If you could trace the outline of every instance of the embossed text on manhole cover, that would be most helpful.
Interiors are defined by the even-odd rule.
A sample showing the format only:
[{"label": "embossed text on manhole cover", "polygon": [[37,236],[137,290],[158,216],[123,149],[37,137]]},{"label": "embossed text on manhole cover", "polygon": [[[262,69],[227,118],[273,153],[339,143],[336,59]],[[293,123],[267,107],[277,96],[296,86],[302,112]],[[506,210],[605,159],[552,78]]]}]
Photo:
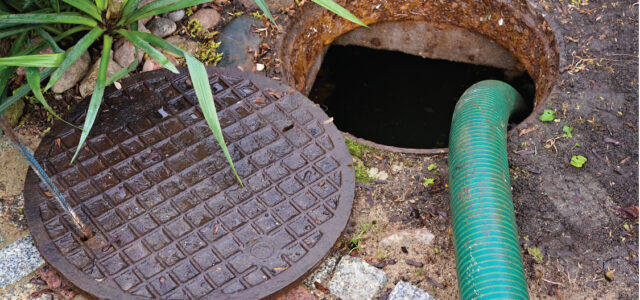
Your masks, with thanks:
[{"label": "embossed text on manhole cover", "polygon": [[[239,186],[202,115],[186,72],[177,75],[164,71],[149,72],[124,81],[120,90],[111,89],[106,92],[96,123],[76,162],[68,165],[80,136],[79,129],[58,123],[42,141],[35,154],[80,217],[95,232],[93,237],[83,240],[35,174],[30,170],[25,185],[25,210],[30,230],[44,259],[81,290],[100,298],[121,299],[144,298],[180,299],[255,299],[269,296],[295,282],[317,265],[335,243],[345,226],[352,207],[354,191],[354,173],[343,138],[324,112],[303,96],[284,85],[257,75],[217,68],[209,68],[210,80],[225,138],[245,188]],[[88,99],[67,116],[74,124],[82,124]]]}]

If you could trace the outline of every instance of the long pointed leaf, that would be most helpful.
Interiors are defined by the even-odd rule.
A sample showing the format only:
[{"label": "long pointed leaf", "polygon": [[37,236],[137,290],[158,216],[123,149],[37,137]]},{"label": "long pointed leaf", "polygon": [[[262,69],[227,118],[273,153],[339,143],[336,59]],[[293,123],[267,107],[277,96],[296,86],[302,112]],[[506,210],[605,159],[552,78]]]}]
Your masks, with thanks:
[{"label": "long pointed leaf", "polygon": [[[30,90],[29,86],[25,84],[16,90],[12,96],[7,98],[1,105],[0,103],[0,113],[4,111],[10,106],[18,100],[25,96]],[[43,80],[50,76],[50,75],[54,70],[54,68],[45,68],[44,70],[40,72],[41,76],[41,80]]]},{"label": "long pointed leaf", "polygon": [[0,39],[17,34],[23,32],[32,30],[40,26],[41,25],[30,25],[28,26],[22,26],[14,27],[3,30],[0,31]]},{"label": "long pointed leaf", "polygon": [[180,56],[184,56],[185,51],[182,49],[153,34],[143,32],[129,31],[132,35],[137,36],[143,40],[152,44],[165,50],[173,53]]},{"label": "long pointed leaf", "polygon": [[203,64],[191,55],[185,53],[185,56],[188,68],[195,92],[204,116],[218,143],[221,147],[228,162],[236,178],[241,186],[243,184],[237,173],[224,139],[220,124],[218,118],[208,77],[206,70]]},{"label": "long pointed leaf", "polygon": [[276,27],[277,29],[278,27],[265,1],[263,0],[254,0],[255,2],[262,11],[271,21]]},{"label": "long pointed leaf", "polygon": [[[120,69],[119,71],[115,73],[107,79],[106,86],[108,86],[112,84],[116,81],[120,79],[131,72],[136,68],[139,63],[136,55],[133,62],[132,62],[125,68]],[[133,53],[138,53],[138,51],[137,47],[134,48],[135,52]]]},{"label": "long pointed leaf", "polygon": [[40,77],[40,70],[36,67],[27,67],[26,70],[26,75],[28,84],[31,90],[36,98],[47,111],[56,118],[76,128],[76,126],[66,121],[56,114],[50,106],[44,97],[41,90],[40,85],[41,80]]},{"label": "long pointed leaf", "polygon": [[107,4],[109,0],[95,0],[96,6],[100,12],[104,11],[107,7]]},{"label": "long pointed leaf", "polygon": [[110,35],[104,35],[103,47],[94,91],[90,100],[88,109],[83,127],[83,131],[80,138],[76,151],[70,163],[73,163],[80,151],[86,139],[90,132],[97,115],[102,99],[107,78],[107,71],[110,58],[110,52],[112,45],[113,39]]},{"label": "long pointed leaf", "polygon": [[40,54],[19,56],[5,57],[0,57],[0,66],[14,66],[37,67],[58,67],[64,59],[64,53],[57,53],[55,54]]},{"label": "long pointed leaf", "polygon": [[350,12],[332,0],[311,0],[315,3],[340,16],[341,17],[364,27],[368,26],[365,24]]},{"label": "long pointed leaf", "polygon": [[97,7],[97,6],[92,3],[88,0],[64,0],[62,1],[86,13],[91,16],[95,19],[99,21],[102,21],[102,19]]},{"label": "long pointed leaf", "polygon": [[[143,18],[168,12],[204,3],[211,1],[209,0],[190,0],[170,1],[175,3],[165,6],[160,7],[155,3],[163,0],[158,0],[148,4],[144,6],[139,10],[134,13],[124,22],[119,22],[118,25],[124,25],[124,23],[130,23],[138,20]],[[153,7],[149,7],[147,6],[153,5]],[[146,10],[145,7],[148,7]]]},{"label": "long pointed leaf", "polygon": [[47,90],[52,87],[68,68],[78,59],[97,38],[104,33],[104,29],[97,27],[95,27],[88,33],[79,40],[71,49],[67,51],[66,57],[59,67],[52,75],[50,80],[45,88]]},{"label": "long pointed leaf", "polygon": [[41,28],[37,28],[36,31],[40,37],[42,37],[49,45],[55,53],[60,53],[64,52],[57,44],[55,40],[43,29]]},{"label": "long pointed leaf", "polygon": [[130,31],[121,29],[116,31],[116,32],[120,34],[128,40],[148,54],[167,69],[174,73],[179,73],[176,67],[159,51],[154,48],[148,43]]},{"label": "long pointed leaf", "polygon": [[142,0],[128,0],[124,7],[122,11],[122,19],[126,19],[127,18],[137,9],[139,5]]},{"label": "long pointed leaf", "polygon": [[90,26],[92,27],[97,25],[96,21],[76,13],[64,12],[66,13],[42,14],[22,14],[0,15],[0,28],[12,27],[16,25],[31,24],[47,24],[54,23],[77,24]]},{"label": "long pointed leaf", "polygon": [[[87,30],[89,30],[89,28],[84,26],[76,26],[66,31],[61,34],[56,36],[53,40],[57,42],[76,33],[80,31]],[[23,55],[32,54],[37,52],[45,48],[46,44],[47,44],[46,41],[41,41],[36,44],[31,46],[26,49],[15,54],[18,55]]]}]

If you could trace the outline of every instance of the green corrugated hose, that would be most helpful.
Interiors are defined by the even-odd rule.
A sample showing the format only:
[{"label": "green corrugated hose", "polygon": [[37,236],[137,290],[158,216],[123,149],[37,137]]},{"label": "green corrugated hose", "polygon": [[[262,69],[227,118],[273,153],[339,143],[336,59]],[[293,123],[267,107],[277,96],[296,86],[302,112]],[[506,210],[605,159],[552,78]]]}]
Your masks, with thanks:
[{"label": "green corrugated hose", "polygon": [[529,299],[523,267],[512,200],[507,155],[506,135],[508,119],[512,112],[523,104],[523,100],[516,90],[504,82],[493,80],[487,80],[475,84],[465,91],[458,102],[453,116],[449,142],[449,168],[450,200],[460,299]]}]

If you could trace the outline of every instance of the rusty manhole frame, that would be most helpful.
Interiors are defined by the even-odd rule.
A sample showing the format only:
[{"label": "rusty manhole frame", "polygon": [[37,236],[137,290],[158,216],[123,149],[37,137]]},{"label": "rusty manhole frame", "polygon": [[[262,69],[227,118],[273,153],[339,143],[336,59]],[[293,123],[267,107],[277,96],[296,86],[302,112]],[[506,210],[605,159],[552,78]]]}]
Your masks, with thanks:
[{"label": "rusty manhole frame", "polygon": [[[304,96],[285,85],[265,77],[236,70],[207,67],[216,100],[225,104],[216,103],[229,147],[245,157],[251,171],[257,165],[253,155],[267,150],[274,152],[272,145],[282,140],[292,149],[275,152],[276,160],[264,165],[264,169],[284,169],[289,175],[279,173],[277,181],[259,166],[243,178],[252,196],[245,198],[226,163],[209,172],[207,177],[175,195],[166,195],[161,185],[188,170],[193,171],[208,162],[215,161],[216,148],[199,151],[212,153],[182,169],[174,170],[166,163],[177,156],[193,158],[196,146],[212,139],[205,122],[204,134],[192,144],[181,144],[172,139],[185,131],[195,132],[195,125],[203,122],[200,111],[193,106],[196,101],[184,70],[178,75],[162,70],[147,73],[124,80],[121,89],[108,88],[97,120],[86,145],[73,166],[64,167],[77,144],[78,131],[58,121],[40,144],[35,155],[42,163],[84,222],[92,227],[96,234],[87,240],[81,239],[32,171],[28,173],[25,185],[25,214],[36,245],[45,260],[67,280],[87,294],[100,298],[121,299],[149,299],[128,293],[145,289],[157,298],[159,289],[172,288],[159,297],[177,296],[177,289],[166,286],[179,282],[178,265],[189,265],[200,273],[178,285],[183,294],[196,277],[216,288],[206,297],[221,296],[230,299],[257,299],[276,294],[285,288],[300,281],[316,267],[338,241],[348,221],[353,203],[355,180],[351,157],[340,133],[324,112]],[[236,236],[223,232],[227,226],[224,216],[240,213],[241,207],[255,202],[263,205],[264,211],[249,218],[248,223],[231,228],[233,232],[250,227],[264,238],[245,244]],[[88,172],[98,163],[107,161],[102,143],[107,139],[113,152],[125,153],[125,142],[135,139],[147,147],[125,157],[96,174]],[[218,285],[213,276],[213,265],[204,270],[194,258],[204,250],[221,257],[223,271],[235,273],[236,277]],[[197,205],[212,218],[198,225],[189,232],[177,237],[167,229],[169,223],[186,222],[188,215]],[[123,204],[133,202],[145,210],[114,229],[107,230],[102,222],[108,214],[122,217]],[[133,223],[145,216],[161,225],[147,231],[132,241],[123,241],[124,237],[112,247],[108,241],[117,233],[128,232],[140,235]],[[277,241],[275,235],[294,239],[267,259],[253,250],[262,243]],[[269,279],[238,292],[219,294],[235,283],[248,285],[250,274],[271,275]],[[175,248],[188,254],[177,262],[168,265],[154,254],[168,248]],[[215,243],[229,238],[246,250],[225,257]],[[117,203],[105,192],[87,196],[88,185],[94,189],[111,191],[119,187],[131,196]],[[210,185],[226,184],[206,200],[197,200],[199,194],[191,187],[204,184]],[[271,268],[261,264],[238,272],[234,262],[242,261],[285,262],[286,266]],[[277,227],[261,232],[255,220],[266,213],[276,216]],[[108,276],[104,275],[106,263],[116,257],[131,265]],[[82,124],[88,101],[84,101],[68,114],[67,119],[77,124]],[[146,172],[159,165],[174,173],[155,184]],[[138,267],[145,260],[153,260],[165,269],[145,277]],[[142,282],[124,291],[114,277],[125,277],[124,273],[131,273]],[[159,232],[170,239],[161,249],[153,249],[147,239],[152,232]],[[153,211],[163,206],[172,207],[179,215],[161,223]],[[136,174],[123,180],[114,167],[128,163],[140,168]],[[273,189],[286,198],[272,205],[257,199]],[[148,190],[140,192],[129,191],[134,184],[131,179],[141,177],[152,182]],[[182,243],[193,236],[210,243],[192,252]],[[287,204],[300,214],[285,220],[273,210]],[[219,196],[233,207],[214,212],[208,202]],[[197,202],[183,211],[174,200],[185,193]],[[163,200],[150,206],[139,197],[153,190]],[[96,197],[113,206],[97,216],[93,210]],[[278,137],[264,145],[257,132],[269,128]],[[247,153],[240,142],[250,137],[262,147]],[[167,144],[177,144],[180,149],[166,157],[160,147]],[[250,131],[245,136],[229,138],[237,126]],[[213,229],[212,236],[221,235],[212,241],[202,234],[203,225]],[[284,184],[295,180],[302,190],[287,191]],[[250,117],[263,120],[263,126],[251,130]],[[117,141],[112,138],[127,130],[134,132],[130,136]],[[168,137],[151,142],[158,130],[163,130]],[[250,181],[259,175],[261,190],[256,191]],[[80,172],[85,179],[66,177],[70,170]],[[266,116],[275,111],[290,116],[284,119]],[[292,229],[298,220],[304,225],[304,234]],[[121,181],[107,188],[113,178],[104,175],[111,172]],[[141,258],[133,258],[140,253],[140,245],[151,253]],[[304,166],[296,165],[300,160],[284,161],[294,156],[307,161]],[[228,103],[224,95],[234,95],[241,101]],[[303,198],[312,202],[306,208],[295,201]],[[303,144],[293,141],[302,135],[311,139]],[[180,123],[183,129],[171,129],[170,123]],[[235,159],[239,174],[243,159]],[[249,258],[237,258],[249,251]],[[152,156],[150,165],[141,167]],[[239,120],[231,123],[226,117]]]},{"label": "rusty manhole frame", "polygon": [[[524,0],[513,1],[503,0],[455,0],[451,1],[393,0],[383,0],[376,4],[366,0],[340,1],[340,4],[358,16],[367,25],[386,22],[399,22],[408,21],[429,23],[439,28],[458,28],[478,33],[496,42],[516,57],[535,83],[535,92],[534,107],[530,115],[509,131],[510,135],[541,113],[547,100],[556,88],[560,64],[566,64],[565,60],[559,53],[558,49],[564,49],[562,37],[557,35],[555,22],[544,17],[541,13],[542,9]],[[283,81],[308,96],[327,49],[330,44],[339,37],[360,27],[316,5],[307,4],[289,22],[284,34],[276,42],[282,64]],[[419,149],[415,148],[403,148],[380,144],[345,133],[346,137],[354,139],[360,143],[376,148],[394,152],[421,154],[448,154],[448,148]],[[498,19],[504,20],[499,24]]]}]

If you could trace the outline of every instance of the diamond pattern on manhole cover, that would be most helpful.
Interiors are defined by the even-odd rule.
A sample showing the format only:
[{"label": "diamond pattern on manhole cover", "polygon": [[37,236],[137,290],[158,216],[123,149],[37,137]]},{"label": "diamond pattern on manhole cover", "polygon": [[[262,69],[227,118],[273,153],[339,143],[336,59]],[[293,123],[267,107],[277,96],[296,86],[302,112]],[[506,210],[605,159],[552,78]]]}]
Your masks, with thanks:
[{"label": "diamond pattern on manhole cover", "polygon": [[[239,186],[202,115],[188,77],[163,71],[150,72],[124,81],[120,90],[108,89],[93,129],[75,164],[68,165],[81,132],[65,124],[57,123],[37,148],[36,156],[80,217],[96,233],[89,240],[82,240],[58,205],[31,170],[25,184],[25,210],[30,230],[43,257],[68,280],[87,293],[100,298],[120,299],[145,298],[181,299],[255,299],[269,296],[295,282],[317,265],[335,243],[347,223],[354,196],[354,173],[343,138],[324,112],[303,96],[286,86],[261,76],[217,68],[209,68],[210,81],[224,134],[237,170],[246,187]],[[88,101],[84,101],[70,115],[69,119],[76,124],[82,124]]]}]

